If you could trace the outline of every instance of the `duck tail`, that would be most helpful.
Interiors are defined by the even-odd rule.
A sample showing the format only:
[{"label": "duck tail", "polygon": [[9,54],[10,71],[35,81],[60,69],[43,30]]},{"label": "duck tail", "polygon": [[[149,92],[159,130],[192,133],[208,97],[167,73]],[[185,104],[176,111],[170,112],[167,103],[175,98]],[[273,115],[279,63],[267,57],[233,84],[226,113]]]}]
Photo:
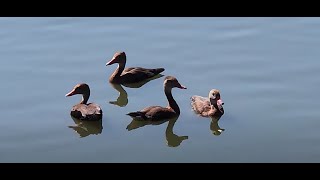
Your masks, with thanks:
[{"label": "duck tail", "polygon": [[155,68],[157,69],[153,69],[153,73],[156,75],[159,74],[165,70],[164,68]]},{"label": "duck tail", "polygon": [[141,111],[137,111],[135,112],[131,112],[126,115],[128,115],[132,117],[143,117],[141,118],[145,117],[144,113],[140,112]]}]

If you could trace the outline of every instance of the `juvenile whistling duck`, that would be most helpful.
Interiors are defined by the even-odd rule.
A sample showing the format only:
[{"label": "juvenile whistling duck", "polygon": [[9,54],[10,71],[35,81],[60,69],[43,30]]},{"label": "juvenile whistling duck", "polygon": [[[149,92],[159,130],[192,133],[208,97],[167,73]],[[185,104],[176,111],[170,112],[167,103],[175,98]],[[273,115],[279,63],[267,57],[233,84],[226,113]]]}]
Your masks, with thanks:
[{"label": "juvenile whistling duck", "polygon": [[187,88],[180,84],[176,78],[172,76],[166,76],[164,80],[164,92],[167,98],[168,102],[168,107],[154,106],[147,107],[139,111],[133,112],[128,113],[127,116],[128,115],[135,118],[141,118],[144,120],[160,120],[174,117],[180,114],[180,110],[178,105],[174,99],[172,95],[172,88],[174,88],[187,89]]},{"label": "juvenile whistling duck", "polygon": [[102,110],[98,104],[92,103],[87,103],[88,100],[90,95],[90,89],[88,85],[84,83],[80,83],[82,84],[77,84],[70,92],[65,95],[66,97],[71,96],[78,94],[82,94],[82,101],[79,103],[73,106],[71,110],[71,116],[80,120],[97,121],[101,119],[102,119]]},{"label": "juvenile whistling duck", "polygon": [[224,105],[224,104],[221,98],[220,91],[216,89],[212,89],[209,93],[209,97],[203,97],[196,95],[192,96],[191,99],[191,104],[192,108],[196,114],[198,114],[204,117],[213,116],[220,116],[224,114],[224,110],[222,105]]},{"label": "juvenile whistling duck", "polygon": [[106,63],[106,66],[118,63],[118,67],[117,68],[109,78],[109,82],[114,83],[124,84],[135,83],[151,78],[159,74],[165,70],[164,68],[157,68],[151,69],[139,67],[135,67],[125,68],[126,62],[126,56],[125,52],[117,52],[110,61]]}]

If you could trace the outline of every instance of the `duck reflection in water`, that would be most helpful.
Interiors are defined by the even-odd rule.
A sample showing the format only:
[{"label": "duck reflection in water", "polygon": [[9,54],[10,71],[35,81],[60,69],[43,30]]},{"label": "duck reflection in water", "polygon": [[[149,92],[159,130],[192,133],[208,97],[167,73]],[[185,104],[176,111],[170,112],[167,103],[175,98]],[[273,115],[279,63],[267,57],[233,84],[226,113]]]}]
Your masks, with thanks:
[{"label": "duck reflection in water", "polygon": [[103,128],[102,123],[102,119],[101,119],[98,121],[82,121],[71,116],[71,117],[75,123],[75,125],[71,126],[67,126],[72,129],[79,134],[80,138],[86,137],[90,135],[98,135],[102,133]]},{"label": "duck reflection in water", "polygon": [[160,125],[166,122],[168,122],[165,133],[167,144],[170,147],[178,147],[184,140],[188,139],[188,136],[180,136],[176,135],[173,131],[174,126],[179,116],[177,116],[175,117],[170,119],[154,121],[150,120],[145,121],[138,118],[133,118],[133,119],[126,129],[129,131],[146,126],[147,125]]},{"label": "duck reflection in water", "polygon": [[141,87],[150,81],[153,80],[157,79],[164,76],[165,75],[159,74],[155,76],[154,76],[151,78],[145,80],[139,81],[141,82],[127,84],[113,83],[109,82],[111,86],[112,87],[117,91],[119,92],[119,95],[116,101],[109,101],[110,104],[116,105],[120,107],[125,107],[128,103],[128,95],[126,91],[123,87],[124,86],[128,88],[139,88]]},{"label": "duck reflection in water", "polygon": [[121,84],[110,83],[110,84],[113,88],[119,92],[119,95],[116,101],[109,101],[110,104],[113,104],[121,107],[125,107],[128,103],[128,97],[127,93],[123,88],[121,85]]},{"label": "duck reflection in water", "polygon": [[213,135],[217,136],[221,135],[222,132],[226,130],[222,128],[220,128],[218,123],[222,115],[218,116],[211,116],[210,130],[211,130]]}]

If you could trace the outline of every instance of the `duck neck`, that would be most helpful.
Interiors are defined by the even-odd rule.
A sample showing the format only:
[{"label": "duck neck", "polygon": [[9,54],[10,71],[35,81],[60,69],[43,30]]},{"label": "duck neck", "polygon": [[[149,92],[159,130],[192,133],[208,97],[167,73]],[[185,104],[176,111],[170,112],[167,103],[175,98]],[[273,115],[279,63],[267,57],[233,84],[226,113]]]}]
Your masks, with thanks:
[{"label": "duck neck", "polygon": [[118,63],[118,67],[117,68],[113,73],[111,76],[111,79],[119,78],[125,67],[126,61],[122,61],[124,62]]},{"label": "duck neck", "polygon": [[165,87],[164,89],[165,93],[166,96],[169,104],[168,106],[174,110],[177,114],[180,114],[180,110],[178,105],[174,99],[172,95],[172,88]]},{"label": "duck neck", "polygon": [[217,113],[219,115],[223,115],[224,113],[224,112],[223,108],[220,109],[218,105],[216,104],[218,103],[214,103],[212,106],[214,107],[212,107],[216,112],[214,113]]},{"label": "duck neck", "polygon": [[90,94],[90,90],[88,91],[82,95],[82,102],[81,100],[80,104],[87,104]]}]

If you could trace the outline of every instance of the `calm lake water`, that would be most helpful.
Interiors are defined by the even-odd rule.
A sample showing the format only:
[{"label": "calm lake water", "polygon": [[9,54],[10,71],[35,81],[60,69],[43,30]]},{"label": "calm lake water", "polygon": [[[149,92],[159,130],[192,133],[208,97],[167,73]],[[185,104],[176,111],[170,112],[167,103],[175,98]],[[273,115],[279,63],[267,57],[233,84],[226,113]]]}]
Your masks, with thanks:
[{"label": "calm lake water", "polygon": [[[1,107],[2,117],[0,121],[0,162],[320,162],[320,113],[319,109],[320,75],[320,18],[146,18],[69,18],[22,18],[0,18],[0,53]],[[167,106],[167,101],[163,91],[163,77],[150,81],[140,88],[112,87],[107,80],[117,65],[105,66],[116,51],[125,51],[127,55],[127,67],[138,66],[150,68],[161,67],[167,69],[161,74],[175,76],[188,90],[173,89],[173,95],[180,107],[181,114],[174,124],[166,122],[158,125],[144,125],[131,123],[132,119],[125,114],[152,105]],[[79,82],[89,83],[91,94],[89,101],[100,104],[104,113],[102,122],[92,124],[75,122],[70,116],[70,108],[81,100],[80,96],[64,97]],[[224,104],[225,113],[217,123],[211,122],[211,118],[203,118],[194,114],[190,105],[190,97],[194,95],[207,96],[212,88],[220,89]],[[218,134],[217,128],[225,130]],[[117,105],[109,101],[117,101]]]}]

